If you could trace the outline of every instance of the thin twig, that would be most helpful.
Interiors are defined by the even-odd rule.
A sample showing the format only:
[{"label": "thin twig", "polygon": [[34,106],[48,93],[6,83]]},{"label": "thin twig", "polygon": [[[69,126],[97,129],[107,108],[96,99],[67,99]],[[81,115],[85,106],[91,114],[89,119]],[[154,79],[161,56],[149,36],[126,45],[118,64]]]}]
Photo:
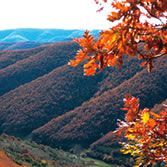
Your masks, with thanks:
[{"label": "thin twig", "polygon": [[167,52],[164,52],[166,53],[156,55],[156,56],[150,58],[152,59],[156,59],[161,57],[167,54]]}]

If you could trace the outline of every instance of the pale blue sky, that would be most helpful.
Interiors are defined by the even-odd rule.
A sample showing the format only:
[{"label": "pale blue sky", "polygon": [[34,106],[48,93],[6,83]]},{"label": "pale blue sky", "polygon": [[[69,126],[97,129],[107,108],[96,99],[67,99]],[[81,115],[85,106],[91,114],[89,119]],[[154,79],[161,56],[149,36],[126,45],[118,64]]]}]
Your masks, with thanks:
[{"label": "pale blue sky", "polygon": [[108,12],[106,7],[105,11],[98,13],[96,11],[99,7],[95,4],[94,0],[0,0],[0,30],[4,29],[23,28],[50,28],[73,29],[106,29],[109,27],[109,23],[106,19]]}]

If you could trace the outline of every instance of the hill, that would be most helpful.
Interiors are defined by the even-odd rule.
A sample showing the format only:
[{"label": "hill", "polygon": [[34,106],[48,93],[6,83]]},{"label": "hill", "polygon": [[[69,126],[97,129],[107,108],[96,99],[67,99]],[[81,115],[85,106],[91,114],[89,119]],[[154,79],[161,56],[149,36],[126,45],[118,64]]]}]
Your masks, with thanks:
[{"label": "hill", "polygon": [[91,77],[87,77],[83,75],[82,64],[75,68],[67,65],[67,62],[74,57],[79,47],[75,42],[64,42],[42,46],[32,49],[9,51],[0,51],[0,133],[6,133],[10,135],[24,137],[30,137],[37,142],[56,147],[62,146],[64,148],[68,148],[76,144],[80,144],[84,146],[88,146],[98,140],[110,131],[115,129],[117,119],[122,117],[123,112],[119,111],[123,104],[122,99],[128,93],[134,96],[140,97],[141,101],[141,107],[147,107],[152,108],[154,103],[160,104],[167,98],[166,94],[167,86],[165,80],[167,72],[166,70],[167,60],[165,57],[155,62],[155,68],[150,75],[145,69],[140,67],[138,60],[134,58],[126,58],[125,64],[120,70],[116,68],[108,68],[96,75]]},{"label": "hill", "polygon": [[[70,67],[66,64],[61,66],[64,62],[66,58],[67,60],[71,56],[70,47],[74,48],[76,47],[74,43],[67,43],[64,45],[60,44],[49,46],[45,49],[51,52],[47,52],[44,50],[38,54],[25,59],[18,62],[2,70],[8,74],[3,76],[1,72],[0,79],[3,86],[1,88],[1,94],[6,90],[5,94],[0,97],[0,116],[1,114],[0,122],[1,126],[0,131],[13,135],[23,136],[28,135],[32,131],[37,128],[38,128],[54,118],[76,108],[89,99],[94,96],[100,95],[101,93],[117,86],[124,80],[131,78],[131,76],[135,75],[136,71],[141,69],[136,65],[137,61],[133,59],[129,60],[121,70],[115,69],[106,70],[102,73],[93,77],[89,77],[83,76],[82,66],[75,68]],[[56,51],[55,47],[57,47],[62,45],[61,56],[52,53],[52,50]],[[54,67],[55,69],[50,72],[46,69],[53,64],[55,58],[55,63]],[[130,70],[130,68],[137,68],[133,70],[125,75],[126,72],[125,69]],[[33,75],[35,79],[31,81],[28,80],[28,84],[25,75],[29,80]],[[40,68],[39,69],[35,77],[34,74],[36,68]],[[43,71],[47,72],[42,76],[38,75]],[[112,77],[113,81],[111,85],[108,84]],[[45,58],[51,56],[49,55],[53,55],[50,60]],[[68,44],[69,48],[65,50],[65,46]],[[15,86],[11,92],[10,88],[13,86]],[[67,54],[62,55],[66,51]],[[7,82],[9,78],[10,78],[10,82]],[[73,52],[76,52],[75,48]],[[38,63],[38,66],[35,64]],[[61,47],[59,47],[60,51]],[[62,62],[59,60],[60,58]],[[41,63],[45,62],[45,64]],[[46,65],[48,61],[48,65]]]},{"label": "hill", "polygon": [[48,46],[46,47],[40,47],[33,49],[22,50],[10,51],[6,50],[4,51],[0,51],[0,69],[2,69],[14,64],[18,61],[20,61],[36,54],[38,54],[48,47]]},{"label": "hill", "polygon": [[[0,94],[2,95],[0,98],[1,111],[0,112],[1,117],[0,121],[3,125],[2,126],[1,131],[11,133],[16,135],[16,131],[21,137],[31,132],[31,131],[47,122],[51,119],[68,111],[75,108],[76,106],[81,105],[84,101],[88,99],[97,91],[95,86],[101,78],[100,75],[96,77],[87,77],[83,76],[82,68],[81,67],[77,70],[67,65],[67,62],[74,53],[74,56],[79,46],[72,42],[67,42],[69,43],[64,43],[48,46],[43,50],[37,54],[24,59],[19,60],[15,60],[15,63],[4,68],[0,70],[1,89]],[[10,53],[8,58],[15,57],[16,51],[6,52]],[[22,51],[23,52],[30,52],[30,50]],[[78,89],[80,85],[83,89]],[[36,49],[40,50],[41,47]],[[16,53],[20,54],[20,51]],[[89,84],[89,87],[86,85]],[[35,49],[31,49],[34,51]]]},{"label": "hill", "polygon": [[167,88],[167,83],[163,82],[167,75],[166,67],[167,59],[166,57],[156,62],[155,70],[150,74],[144,69],[138,73],[128,80],[123,82],[118,86],[114,88],[104,92],[100,95],[92,98],[88,101],[84,103],[79,107],[61,116],[50,121],[50,122],[36,130],[32,134],[33,139],[41,143],[46,143],[49,141],[50,145],[57,146],[55,145],[60,144],[65,145],[65,143],[80,143],[84,144],[85,143],[90,144],[100,138],[102,134],[105,134],[112,130],[116,129],[116,121],[123,116],[123,111],[119,111],[123,104],[122,100],[126,93],[128,93],[141,99],[141,107],[147,106],[148,108],[152,108],[156,103],[160,103],[167,98],[166,90]]},{"label": "hill", "polygon": [[57,42],[40,42],[24,41],[19,41],[17,42],[0,42],[0,50],[14,50],[25,49],[29,49],[37,47],[44,45],[53,44]]},{"label": "hill", "polygon": [[[2,95],[9,91],[14,89],[19,86],[31,81],[37,78],[50,72],[56,68],[65,64],[67,64],[68,61],[72,55],[75,55],[77,49],[79,49],[78,45],[76,43],[72,42],[64,42],[66,43],[61,43],[53,45],[44,46],[39,48],[28,50],[14,51],[10,51],[12,52],[6,51],[7,52],[1,51],[2,55],[0,56],[1,66],[4,69],[0,69],[0,81],[1,85],[0,90],[0,95]],[[9,81],[10,78],[10,83]]]},{"label": "hill", "polygon": [[167,106],[167,99],[165,100],[161,103],[160,104],[156,104],[152,109],[151,111],[156,113],[160,113],[159,112],[164,110],[165,107],[163,106]]}]

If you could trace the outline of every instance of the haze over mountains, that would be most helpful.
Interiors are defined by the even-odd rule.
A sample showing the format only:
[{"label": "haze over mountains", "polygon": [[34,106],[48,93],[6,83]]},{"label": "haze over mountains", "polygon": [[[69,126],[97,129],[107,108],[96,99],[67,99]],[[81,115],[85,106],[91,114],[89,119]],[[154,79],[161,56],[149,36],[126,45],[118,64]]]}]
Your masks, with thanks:
[{"label": "haze over mountains", "polygon": [[[160,104],[167,99],[167,84],[166,80],[167,74],[167,57],[164,57],[154,62],[155,67],[150,75],[146,69],[141,68],[138,58],[126,58],[124,66],[120,70],[117,68],[108,68],[94,76],[88,77],[83,75],[82,65],[74,68],[67,65],[68,61],[74,57],[79,47],[75,42],[67,41],[42,46],[31,49],[10,51],[0,51],[0,133],[8,133],[6,134],[22,137],[30,137],[37,142],[56,147],[60,146],[67,148],[75,143],[83,145],[88,145],[93,143],[102,138],[112,130],[116,129],[116,122],[118,118],[123,118],[123,111],[120,110],[123,104],[122,98],[128,93],[140,98],[142,108],[147,107],[155,109],[154,104]],[[42,37],[37,33],[32,37],[24,35],[24,39],[37,39],[42,41]],[[62,40],[68,39],[75,33],[71,30],[68,35],[62,33]],[[12,32],[7,31],[6,36],[10,37]],[[46,33],[55,34],[50,32],[43,32],[43,40]],[[5,35],[0,34],[1,39],[5,40]],[[81,35],[84,32],[80,31]]]},{"label": "haze over mountains", "polygon": [[[72,40],[73,37],[81,37],[83,34],[85,30],[78,30],[76,29],[72,30],[54,29],[29,29],[23,28],[25,29],[20,29],[2,30],[0,32],[0,42],[12,42],[23,41],[40,42],[48,42],[63,41]],[[94,35],[97,35],[99,31],[100,30],[94,30],[90,32]]]},{"label": "haze over mountains", "polygon": [[[70,30],[56,29],[36,29],[24,28],[20,29],[0,30],[0,49],[3,50],[10,50],[21,49],[32,48],[43,45],[54,43],[62,41],[71,41],[73,37],[81,37],[84,33],[85,30],[80,30],[74,29]],[[100,30],[92,30],[91,33],[95,36],[97,36],[99,31]]]}]

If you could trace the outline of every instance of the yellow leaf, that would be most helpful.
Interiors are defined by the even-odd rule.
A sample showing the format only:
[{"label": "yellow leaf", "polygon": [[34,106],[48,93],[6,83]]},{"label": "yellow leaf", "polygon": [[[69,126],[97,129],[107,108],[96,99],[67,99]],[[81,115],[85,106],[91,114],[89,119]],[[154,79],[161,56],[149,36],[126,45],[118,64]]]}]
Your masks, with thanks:
[{"label": "yellow leaf", "polygon": [[131,153],[131,150],[130,149],[126,150],[124,149],[119,150],[124,154],[126,154]]},{"label": "yellow leaf", "polygon": [[46,164],[48,162],[45,160],[40,161],[44,164]]},{"label": "yellow leaf", "polygon": [[116,32],[113,36],[111,42],[111,43],[115,42],[118,35],[118,32]]},{"label": "yellow leaf", "polygon": [[159,143],[159,146],[163,146],[164,144],[163,143]]},{"label": "yellow leaf", "polygon": [[128,128],[128,132],[134,132],[134,130],[130,128]]},{"label": "yellow leaf", "polygon": [[143,123],[146,124],[148,122],[149,118],[149,114],[148,109],[144,109],[143,111],[142,118]]},{"label": "yellow leaf", "polygon": [[127,140],[130,140],[136,138],[136,136],[131,134],[125,136],[129,139]]}]

